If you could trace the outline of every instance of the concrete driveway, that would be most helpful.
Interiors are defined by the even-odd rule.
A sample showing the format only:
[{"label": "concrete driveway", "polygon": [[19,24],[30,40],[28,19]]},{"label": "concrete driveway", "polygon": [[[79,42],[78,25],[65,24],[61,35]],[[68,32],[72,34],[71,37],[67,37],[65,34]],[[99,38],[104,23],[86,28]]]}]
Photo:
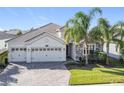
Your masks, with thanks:
[{"label": "concrete driveway", "polygon": [[59,86],[57,85],[63,86],[68,85],[69,80],[70,76],[70,73],[69,72],[64,65],[64,63],[62,62],[45,62],[47,63],[43,62],[45,63],[32,63],[28,64],[24,63],[13,63],[9,64],[5,70],[1,73],[0,74],[0,85],[5,85],[3,86],[12,85],[16,86],[14,85],[29,86],[51,86],[49,85],[55,86]]}]

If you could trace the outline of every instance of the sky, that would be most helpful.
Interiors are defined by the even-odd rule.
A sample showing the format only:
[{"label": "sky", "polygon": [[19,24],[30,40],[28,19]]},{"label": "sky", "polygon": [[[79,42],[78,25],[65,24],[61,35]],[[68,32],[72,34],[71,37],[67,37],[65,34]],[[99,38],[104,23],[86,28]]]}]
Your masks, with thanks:
[{"label": "sky", "polygon": [[[26,7],[18,8],[16,7],[12,8],[6,7],[2,7],[4,8],[0,8],[0,30],[16,29],[20,29],[25,30],[32,28],[32,27],[35,28],[39,27],[52,22],[53,23],[55,23],[61,26],[62,26],[67,22],[65,21],[69,20],[69,19],[74,17],[74,14],[80,11],[87,13],[88,13],[91,8],[85,7],[73,7],[69,8],[65,7],[58,7],[60,8],[54,7],[48,7],[34,8]],[[103,13],[103,15],[102,16],[98,15],[92,20],[90,29],[91,28],[97,24],[97,20],[100,16],[101,17],[107,18],[111,25],[114,24],[119,21],[124,21],[124,8],[101,8]]]}]

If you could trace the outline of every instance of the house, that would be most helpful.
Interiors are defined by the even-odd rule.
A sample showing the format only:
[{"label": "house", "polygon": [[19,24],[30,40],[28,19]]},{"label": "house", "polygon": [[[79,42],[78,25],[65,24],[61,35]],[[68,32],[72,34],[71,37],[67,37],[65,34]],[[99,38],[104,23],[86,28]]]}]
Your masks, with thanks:
[{"label": "house", "polygon": [[[79,60],[79,54],[80,56],[79,50],[81,50],[83,51],[83,55],[85,55],[85,50],[82,46],[82,48],[80,48],[73,42],[71,42],[67,45],[65,44],[64,39],[64,27],[62,27],[58,25],[53,23],[49,23],[49,24],[43,26],[35,29],[33,29],[26,33],[16,38],[8,40],[6,43],[8,44],[8,61],[11,62],[25,62],[29,63],[34,62],[53,62],[58,61],[56,62],[66,61],[66,57],[69,57],[75,60]],[[91,50],[95,51],[97,47],[96,48],[96,44],[89,44],[88,51],[89,54]]]},{"label": "house", "polygon": [[3,32],[7,32],[5,33],[16,35],[20,32],[22,33],[23,32],[19,29],[9,29],[11,30],[6,30]]},{"label": "house", "polygon": [[[109,46],[109,56],[116,59],[120,59],[120,55],[121,57],[119,50],[120,52],[119,48],[119,46],[118,48],[116,43],[110,43]],[[104,44],[103,46],[103,50],[106,54],[107,51],[106,50],[106,44]]]},{"label": "house", "polygon": [[0,51],[2,51],[7,48],[7,44],[4,42],[8,40],[16,37],[15,35],[9,34],[2,31],[0,31]]}]

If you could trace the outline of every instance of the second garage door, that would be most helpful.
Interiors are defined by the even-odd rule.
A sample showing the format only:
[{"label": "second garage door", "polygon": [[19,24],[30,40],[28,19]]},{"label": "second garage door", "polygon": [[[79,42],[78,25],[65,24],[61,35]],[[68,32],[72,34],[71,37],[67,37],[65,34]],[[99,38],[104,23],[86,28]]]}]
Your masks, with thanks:
[{"label": "second garage door", "polygon": [[65,55],[64,57],[63,52],[65,52],[65,49],[63,48],[59,48],[61,47],[57,48],[59,47],[55,48],[32,48],[31,51],[32,51],[31,54],[31,62],[48,62],[59,61],[57,60],[62,61],[66,60],[65,59]]}]

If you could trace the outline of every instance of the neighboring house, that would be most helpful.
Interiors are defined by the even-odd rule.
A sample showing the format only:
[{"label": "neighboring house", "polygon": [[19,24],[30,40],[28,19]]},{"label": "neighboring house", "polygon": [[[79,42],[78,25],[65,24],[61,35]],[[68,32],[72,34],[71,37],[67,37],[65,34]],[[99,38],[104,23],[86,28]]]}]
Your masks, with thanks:
[{"label": "neighboring house", "polygon": [[[36,29],[32,29],[32,30],[18,37],[7,41],[8,45],[8,52],[9,50],[8,57],[8,61],[11,62],[28,62],[26,63],[35,62],[53,62],[57,61],[58,62],[62,61],[66,61],[66,57],[69,57],[77,61],[79,60],[80,52],[79,50],[81,50],[83,51],[83,55],[85,55],[85,51],[83,47],[79,48],[77,45],[72,42],[70,44],[66,45],[64,41],[64,27],[62,27],[58,25],[53,23],[50,23],[48,24]],[[89,44],[88,53],[90,54],[91,49],[93,51],[95,51],[97,49],[97,45],[95,44]]]},{"label": "neighboring house", "polygon": [[9,34],[17,35],[19,32],[23,32],[22,33],[24,32],[19,29],[9,29],[11,30],[3,31]]},{"label": "neighboring house", "polygon": [[[117,48],[117,44],[113,43],[110,43],[109,48],[109,56],[114,58],[119,59],[120,57],[119,48]],[[106,44],[104,44],[103,46],[103,50],[106,54]]]},{"label": "neighboring house", "polygon": [[0,31],[0,51],[2,51],[7,48],[7,44],[4,42],[8,40],[16,37],[15,35],[10,34]]}]

